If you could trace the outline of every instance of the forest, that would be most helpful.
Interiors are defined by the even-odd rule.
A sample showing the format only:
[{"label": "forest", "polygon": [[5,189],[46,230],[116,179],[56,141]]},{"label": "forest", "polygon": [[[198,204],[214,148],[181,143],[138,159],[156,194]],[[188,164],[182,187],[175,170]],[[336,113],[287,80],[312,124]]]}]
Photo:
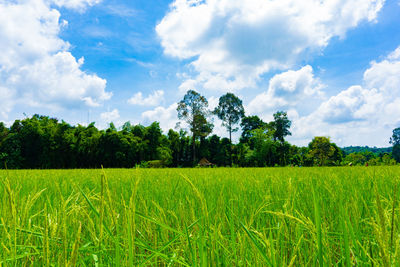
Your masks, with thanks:
[{"label": "forest", "polygon": [[[62,120],[36,114],[29,118],[17,120],[9,127],[0,121],[0,168],[23,169],[100,168],[101,166],[109,168],[154,167],[193,167],[198,165],[200,159],[205,158],[214,166],[256,167],[273,166],[333,166],[356,165],[394,165],[400,161],[400,128],[395,128],[389,142],[393,147],[391,153],[383,150],[347,149],[347,153],[331,141],[329,137],[320,136],[314,137],[306,147],[300,147],[289,143],[285,138],[290,134],[291,123],[285,111],[277,111],[273,116],[273,121],[265,122],[255,115],[246,117],[241,100],[232,93],[228,93],[220,97],[218,106],[213,110],[208,110],[208,100],[193,90],[189,90],[178,104],[178,118],[187,123],[189,131],[182,129],[176,130],[170,129],[165,135],[157,121],[148,126],[132,125],[129,121],[117,129],[112,122],[107,129],[97,129],[94,122],[86,126],[81,125],[73,126]],[[213,129],[212,116],[217,116],[226,128],[229,138],[211,134]],[[238,131],[240,126],[241,132],[239,142],[232,143],[232,132]]]}]

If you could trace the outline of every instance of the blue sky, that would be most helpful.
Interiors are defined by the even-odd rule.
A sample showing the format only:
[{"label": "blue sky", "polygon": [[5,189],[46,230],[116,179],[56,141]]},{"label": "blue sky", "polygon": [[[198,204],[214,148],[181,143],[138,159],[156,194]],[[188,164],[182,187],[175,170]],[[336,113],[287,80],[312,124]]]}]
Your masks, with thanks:
[{"label": "blue sky", "polygon": [[[118,126],[127,121],[146,125],[158,120],[163,129],[173,128],[177,122],[176,105],[188,89],[195,89],[208,98],[211,107],[216,106],[219,96],[231,91],[243,99],[247,115],[258,115],[268,122],[276,110],[286,110],[293,124],[290,142],[304,146],[315,136],[328,136],[340,146],[353,145],[387,146],[392,129],[400,126],[400,4],[397,0],[307,0],[303,1],[287,0],[229,0],[124,1],[120,0],[0,0],[0,48],[4,52],[0,57],[0,120],[8,123],[36,113],[57,117],[73,124],[95,121],[99,127],[104,128],[112,121]],[[215,134],[226,135],[218,120],[214,118]]]}]

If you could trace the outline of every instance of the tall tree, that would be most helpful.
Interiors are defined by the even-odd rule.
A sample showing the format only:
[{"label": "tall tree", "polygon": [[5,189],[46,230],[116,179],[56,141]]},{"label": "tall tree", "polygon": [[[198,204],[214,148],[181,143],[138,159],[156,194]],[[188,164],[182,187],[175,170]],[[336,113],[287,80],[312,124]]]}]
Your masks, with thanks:
[{"label": "tall tree", "polygon": [[284,143],[284,138],[292,133],[288,130],[291,126],[291,122],[288,118],[286,112],[282,111],[279,111],[274,114],[273,113],[274,121],[272,122],[272,126],[274,130],[274,132],[273,136],[275,141],[278,140],[282,143]]},{"label": "tall tree", "polygon": [[285,141],[285,139],[284,139],[287,135],[291,135],[291,133],[289,130],[291,123],[287,116],[287,113],[283,111],[279,111],[274,114],[273,113],[274,120],[270,124],[272,128],[273,133],[273,137],[275,141],[279,141],[281,145],[278,150],[279,150],[280,158],[280,165],[284,166],[285,165],[287,164],[286,160],[285,151],[286,150],[284,145]]},{"label": "tall tree", "polygon": [[148,149],[149,149],[147,153],[149,158],[147,159],[152,160],[156,160],[158,155],[157,149],[160,145],[160,143],[162,135],[162,131],[160,127],[158,122],[153,122],[150,126],[146,127],[146,130],[145,139],[149,141],[148,144]]},{"label": "tall tree", "polygon": [[390,139],[390,144],[394,145],[393,146],[392,155],[394,159],[398,162],[400,162],[400,127],[395,129],[394,128],[392,136]]},{"label": "tall tree", "polygon": [[395,129],[394,129],[392,134],[392,138],[391,136],[389,143],[393,145],[400,144],[400,127]]},{"label": "tall tree", "polygon": [[209,113],[208,108],[208,102],[206,98],[197,92],[193,90],[188,90],[183,99],[178,104],[177,110],[178,114],[178,118],[185,121],[189,126],[192,133],[192,140],[193,162],[195,162],[196,156],[196,151],[195,153],[196,146],[195,142],[198,137],[204,136],[204,137],[210,134],[213,127],[212,123],[208,122],[207,119]]},{"label": "tall tree", "polygon": [[[232,132],[236,132],[239,128],[235,126],[241,119],[244,115],[244,109],[242,104],[242,100],[241,100],[236,96],[232,93],[227,93],[220,97],[218,106],[215,109],[213,113],[216,114],[219,119],[222,120],[222,126],[226,127],[229,133],[229,138],[230,144],[232,144]],[[232,164],[232,145],[229,145],[229,152],[231,164]]]},{"label": "tall tree", "polygon": [[234,126],[244,117],[244,109],[242,104],[242,100],[241,100],[236,96],[232,93],[227,93],[219,98],[219,105],[215,108],[214,112],[218,117],[218,118],[222,120],[222,126],[226,127],[229,133],[229,139],[232,144],[232,133],[238,130],[239,128]]}]

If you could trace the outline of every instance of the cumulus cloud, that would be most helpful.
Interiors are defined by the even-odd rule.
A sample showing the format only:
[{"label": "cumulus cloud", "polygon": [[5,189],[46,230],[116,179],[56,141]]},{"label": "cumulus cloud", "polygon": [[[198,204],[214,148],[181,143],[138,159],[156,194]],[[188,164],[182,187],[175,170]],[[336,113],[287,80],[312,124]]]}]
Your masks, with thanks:
[{"label": "cumulus cloud", "polygon": [[146,123],[151,123],[157,120],[160,124],[160,126],[164,131],[168,131],[170,129],[174,129],[178,121],[176,108],[177,110],[177,104],[175,103],[168,107],[164,107],[160,106],[155,108],[156,109],[146,111],[142,113],[142,118],[145,124]]},{"label": "cumulus cloud", "polygon": [[82,102],[91,107],[99,106],[100,103],[110,98],[111,94],[104,91],[106,84],[106,80],[102,79],[95,75],[91,75],[83,72],[80,68],[83,63],[83,58],[77,61],[69,52],[58,52],[57,54],[45,56],[31,65],[19,68],[18,72],[14,72],[13,81],[8,83],[13,88],[18,88],[20,95],[25,103],[37,103],[38,106],[43,105],[72,107]]},{"label": "cumulus cloud", "polygon": [[106,81],[94,74],[89,74],[82,70],[83,58],[78,60],[69,52],[70,44],[58,37],[62,27],[66,26],[68,22],[60,21],[60,12],[50,6],[54,4],[68,8],[79,8],[97,3],[89,0],[63,1],[47,1],[43,0],[27,1],[6,1],[0,0],[0,47],[0,82],[3,92],[8,92],[8,108],[0,114],[5,117],[15,104],[20,103],[24,105],[46,107],[57,109],[65,107],[69,108],[80,105],[97,106],[111,97],[111,93],[105,91]]},{"label": "cumulus cloud", "polygon": [[[268,114],[280,109],[286,110],[301,106],[301,111],[306,112],[314,107],[315,108],[316,103],[320,102],[323,96],[322,89],[324,86],[319,79],[314,77],[313,70],[310,65],[307,65],[298,70],[290,70],[273,76],[270,80],[268,90],[258,95],[251,101],[247,107],[247,110],[252,114]],[[303,104],[307,101],[307,105]]]},{"label": "cumulus cloud", "polygon": [[114,122],[120,118],[119,110],[117,109],[113,109],[112,111],[104,112],[100,114],[100,117],[102,121],[107,122]]},{"label": "cumulus cloud", "polygon": [[5,87],[0,86],[0,104],[1,108],[0,111],[0,117],[7,119],[8,118],[8,114],[11,110],[13,105],[13,99],[14,95],[12,91]]},{"label": "cumulus cloud", "polygon": [[294,121],[294,131],[299,139],[308,140],[314,135],[326,135],[331,136],[334,140],[340,144],[345,145],[369,144],[379,146],[388,146],[388,141],[393,129],[400,126],[400,119],[398,114],[400,114],[400,47],[379,62],[372,61],[370,66],[364,73],[362,85],[354,85],[331,97],[325,101],[310,115],[301,117]]},{"label": "cumulus cloud", "polygon": [[164,91],[162,90],[158,90],[150,94],[146,97],[143,97],[142,91],[135,94],[129,99],[128,98],[128,103],[133,105],[146,106],[156,106],[160,104],[164,99]]},{"label": "cumulus cloud", "polygon": [[101,2],[103,0],[49,0],[49,2],[54,4],[59,7],[64,7],[72,9],[75,9],[79,11],[84,11],[86,7],[91,6],[92,6]]},{"label": "cumulus cloud", "polygon": [[248,1],[236,0],[225,1],[209,0],[204,1],[196,0],[175,0],[171,5],[169,11],[157,26],[156,31],[161,40],[165,54],[182,59],[191,59],[190,65],[196,74],[183,82],[182,87],[196,83],[207,89],[227,91],[256,86],[257,81],[263,73],[272,70],[289,68],[300,59],[320,52],[328,44],[330,39],[336,36],[343,38],[349,29],[355,27],[362,21],[374,22],[379,11],[382,7],[384,0],[330,0],[326,1],[314,0],[299,1],[295,0],[252,0]]}]

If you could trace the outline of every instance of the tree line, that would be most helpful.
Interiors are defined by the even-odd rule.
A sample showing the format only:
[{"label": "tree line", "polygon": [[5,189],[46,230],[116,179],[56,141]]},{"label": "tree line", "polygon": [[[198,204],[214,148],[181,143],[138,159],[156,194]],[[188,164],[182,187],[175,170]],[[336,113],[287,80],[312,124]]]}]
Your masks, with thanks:
[{"label": "tree line", "polygon": [[[214,110],[209,110],[207,99],[194,90],[189,90],[177,106],[178,118],[186,123],[189,127],[188,131],[182,129],[176,130],[170,129],[165,135],[157,121],[148,126],[133,125],[128,121],[118,130],[112,122],[107,129],[100,130],[92,123],[86,126],[81,125],[73,126],[64,121],[46,116],[37,115],[21,120],[17,120],[8,128],[0,121],[0,168],[20,169],[49,168],[80,168],[119,167],[128,168],[137,166],[146,167],[192,167],[197,165],[199,159],[204,158],[217,166],[261,167],[268,166],[328,166],[353,165],[390,165],[400,161],[400,127],[394,130],[390,142],[393,146],[393,152],[380,154],[364,152],[346,154],[327,137],[314,137],[307,147],[298,147],[284,140],[290,133],[291,122],[285,111],[279,111],[273,114],[273,121],[265,122],[256,115],[246,116],[241,100],[231,92],[220,97],[218,105]],[[227,130],[228,137],[221,137],[211,133],[213,128],[212,116],[217,116]],[[242,129],[238,144],[232,143],[232,133]]]}]

